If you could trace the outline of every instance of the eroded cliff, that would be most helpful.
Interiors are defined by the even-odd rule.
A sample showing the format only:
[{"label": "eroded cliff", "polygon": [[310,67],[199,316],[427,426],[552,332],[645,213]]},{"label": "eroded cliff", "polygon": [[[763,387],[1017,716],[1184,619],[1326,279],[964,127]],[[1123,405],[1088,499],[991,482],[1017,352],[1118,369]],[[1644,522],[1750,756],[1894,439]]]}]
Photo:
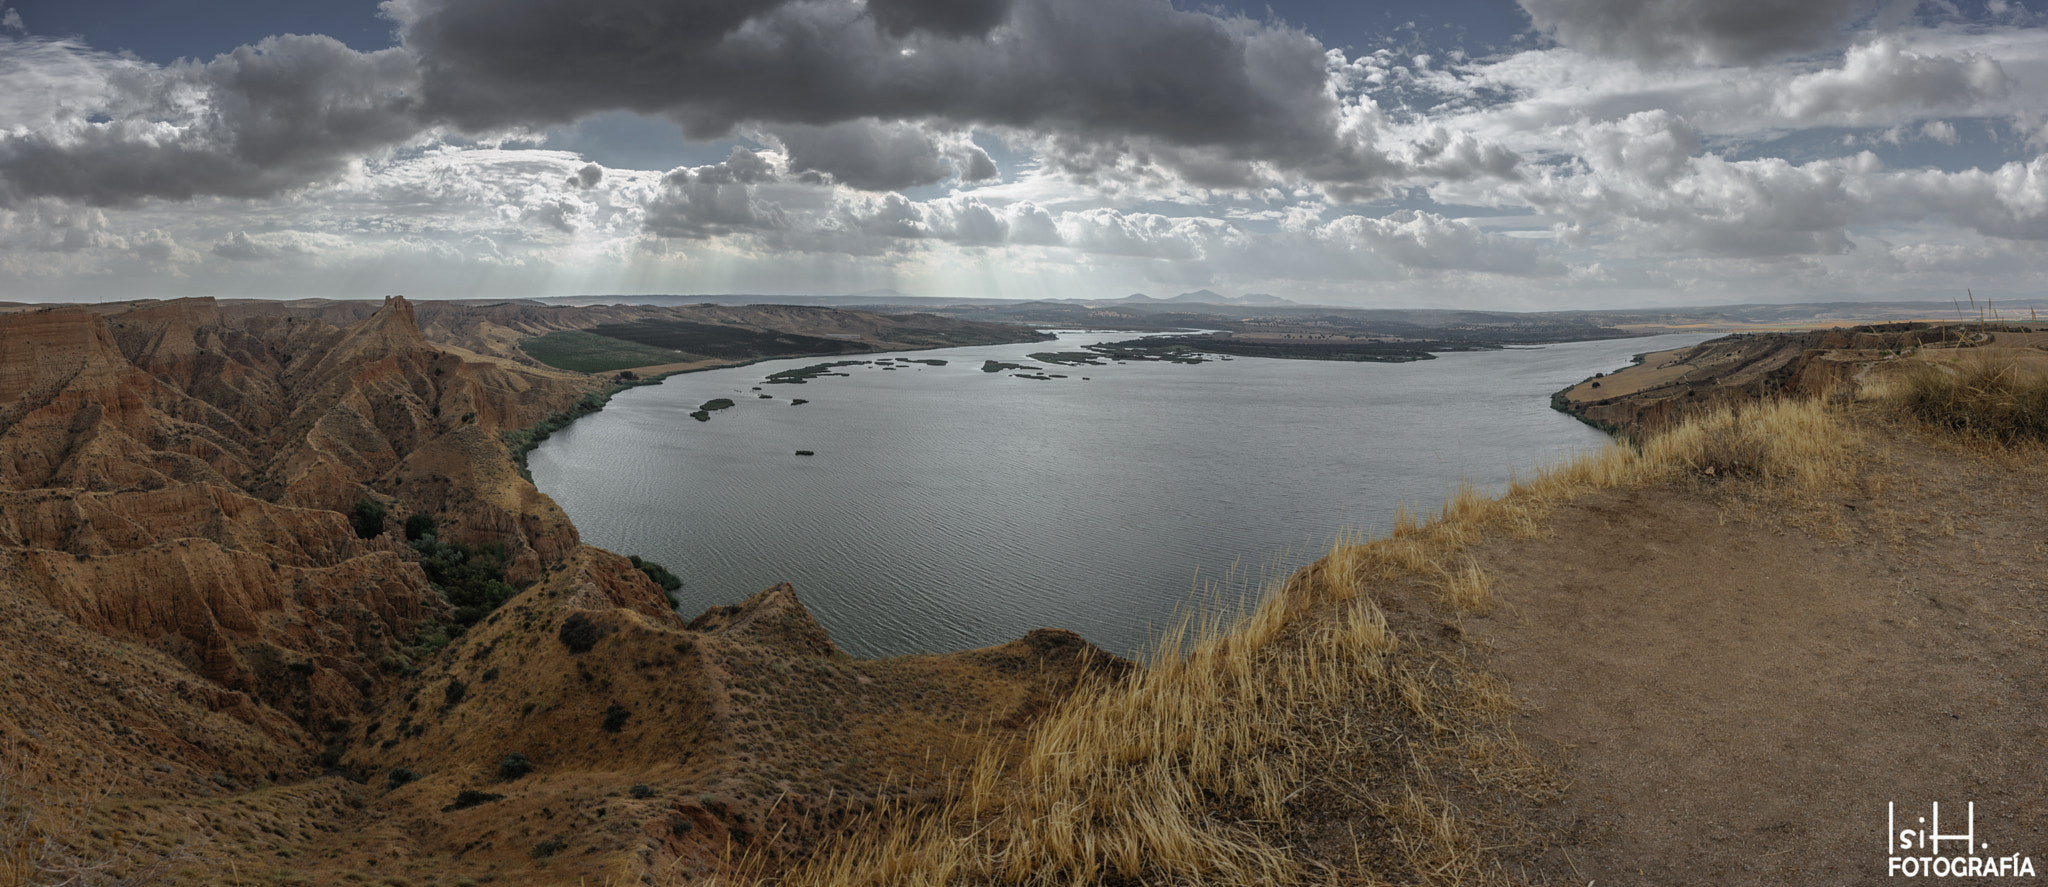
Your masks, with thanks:
[{"label": "eroded cliff", "polygon": [[[507,357],[503,347],[549,322],[512,307],[421,306],[393,297],[380,303],[227,304],[201,299],[0,313],[0,675],[0,778],[143,803],[102,802],[85,843],[185,854],[182,880],[207,882],[220,865],[265,864],[324,884],[394,873],[489,873],[514,883],[558,883],[568,875],[729,871],[740,846],[757,862],[795,857],[859,817],[932,797],[947,776],[1013,738],[1061,694],[1129,666],[1060,631],[965,654],[861,662],[842,655],[785,584],[685,625],[657,586],[628,558],[582,544],[566,515],[517,471],[502,434],[565,413],[608,382]],[[869,324],[859,313],[797,309],[714,318],[759,329]],[[462,601],[450,570],[487,561],[498,566],[485,584],[510,600]]]}]

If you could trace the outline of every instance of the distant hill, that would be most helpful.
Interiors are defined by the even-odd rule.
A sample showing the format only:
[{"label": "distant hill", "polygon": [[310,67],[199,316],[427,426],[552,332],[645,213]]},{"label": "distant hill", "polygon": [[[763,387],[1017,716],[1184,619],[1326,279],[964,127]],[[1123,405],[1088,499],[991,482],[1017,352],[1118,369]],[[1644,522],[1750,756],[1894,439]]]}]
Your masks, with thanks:
[{"label": "distant hill", "polygon": [[1190,303],[1244,306],[1277,306],[1298,304],[1290,300],[1264,293],[1250,293],[1235,297],[1228,297],[1207,289],[1203,289],[1180,294],[1164,301],[1179,303]]},{"label": "distant hill", "polygon": [[[1162,299],[1153,297],[1143,293],[1135,293],[1120,299],[1107,301],[1114,304],[1140,303],[1161,304],[1171,303],[1242,306],[1278,306],[1299,304],[1290,300],[1263,293],[1249,293],[1236,297],[1229,297],[1205,288]],[[1092,302],[1097,300],[1076,300]]]}]

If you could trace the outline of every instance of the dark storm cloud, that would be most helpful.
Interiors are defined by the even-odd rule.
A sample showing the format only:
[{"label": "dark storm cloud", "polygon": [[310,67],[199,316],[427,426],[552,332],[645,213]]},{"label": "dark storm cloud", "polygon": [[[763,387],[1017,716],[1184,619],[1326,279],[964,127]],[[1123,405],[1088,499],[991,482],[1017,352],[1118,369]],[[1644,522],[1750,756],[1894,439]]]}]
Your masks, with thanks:
[{"label": "dark storm cloud", "polygon": [[1381,173],[1381,159],[1341,133],[1338,101],[1328,93],[1325,49],[1313,36],[1288,28],[1179,10],[1164,0],[1022,0],[1007,8],[976,2],[964,6],[996,24],[982,37],[939,0],[869,4],[846,2],[660,3],[638,0],[392,0],[385,9],[401,22],[405,44],[421,58],[424,100],[432,113],[472,130],[563,123],[597,111],[621,109],[670,117],[697,138],[725,137],[739,124],[827,126],[865,119],[924,122],[943,128],[985,125],[1103,140],[1132,139],[1161,146],[1161,158],[1186,155],[1210,165],[1263,161],[1325,181],[1352,181]]},{"label": "dark storm cloud", "polygon": [[868,0],[868,10],[885,31],[894,36],[903,37],[915,30],[950,36],[983,36],[1005,19],[1012,5],[1012,0]]},{"label": "dark storm cloud", "polygon": [[799,172],[813,170],[830,174],[836,181],[865,190],[890,190],[934,184],[953,177],[971,181],[993,178],[998,172],[989,156],[962,136],[948,138],[911,123],[854,120],[827,126],[781,125],[772,130],[786,148],[791,169]]},{"label": "dark storm cloud", "polygon": [[410,139],[422,130],[410,92],[417,78],[409,52],[399,49],[364,54],[324,36],[283,36],[246,46],[207,62],[188,62],[159,69],[124,68],[109,78],[102,123],[71,115],[0,133],[0,202],[52,196],[99,205],[127,204],[146,197],[182,199],[200,195],[263,197],[328,179],[368,152]]},{"label": "dark storm cloud", "polygon": [[741,126],[781,139],[791,151],[791,173],[873,190],[993,178],[996,165],[965,136],[974,127],[993,128],[1052,148],[1048,166],[1111,184],[1178,178],[1204,187],[1261,188],[1276,175],[1346,196],[1375,195],[1385,181],[1440,172],[1382,151],[1377,110],[1340,101],[1329,84],[1331,59],[1314,36],[1285,26],[1176,9],[1168,0],[390,0],[382,7],[400,26],[401,47],[364,54],[323,36],[278,36],[209,60],[154,68],[68,44],[59,55],[97,64],[103,84],[90,107],[72,103],[0,132],[0,204],[47,196],[105,206],[201,196],[266,197],[331,181],[369,154],[454,130],[495,136],[622,110],[667,117],[695,138],[725,137]]},{"label": "dark storm cloud", "polygon": [[1647,63],[1752,64],[1843,45],[1846,27],[1875,12],[1883,23],[1908,16],[1917,0],[1519,0],[1536,28],[1567,46],[1598,54],[1628,58]]}]

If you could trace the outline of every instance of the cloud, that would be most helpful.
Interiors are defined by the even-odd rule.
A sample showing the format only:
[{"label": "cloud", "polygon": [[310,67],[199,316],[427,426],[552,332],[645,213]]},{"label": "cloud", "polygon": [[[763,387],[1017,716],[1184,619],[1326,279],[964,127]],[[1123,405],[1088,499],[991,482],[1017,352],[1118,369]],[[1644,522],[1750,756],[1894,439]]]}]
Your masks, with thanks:
[{"label": "cloud", "polygon": [[1957,56],[1926,55],[1910,51],[1896,38],[1882,38],[1850,48],[1839,67],[1796,76],[1776,96],[1776,109],[1791,119],[1803,122],[1822,121],[1862,124],[1874,122],[1890,109],[1968,111],[1978,105],[2004,97],[2010,83],[1998,60],[1980,53],[1963,53]]},{"label": "cloud", "polygon": [[1956,172],[1933,170],[1901,170],[1875,178],[1864,187],[1873,213],[1903,220],[1939,216],[1988,236],[2020,241],[2048,241],[2048,155],[2038,155],[2030,161],[2007,163],[1994,170],[1964,170]]},{"label": "cloud", "polygon": [[893,36],[904,37],[915,31],[955,37],[984,37],[1008,16],[1014,0],[868,0],[867,9],[882,29]]},{"label": "cloud", "polygon": [[[1049,293],[1131,286],[1135,278],[1286,292],[1290,281],[1349,301],[1354,295],[1584,301],[1583,293],[1883,291],[1989,255],[2026,287],[2048,264],[2029,253],[2048,240],[2048,119],[2031,84],[2048,81],[2048,30],[2016,5],[1971,17],[1881,0],[1525,0],[1532,19],[1557,45],[1481,58],[1409,47],[1346,57],[1300,29],[1164,0],[393,0],[399,46],[366,54],[321,37],[278,37],[212,59],[159,66],[60,40],[0,35],[0,282],[68,274],[150,282],[185,274],[266,282],[195,291],[274,291],[310,265],[356,281],[406,274],[528,293],[554,285],[587,291],[717,290],[736,267],[764,291],[793,291],[797,281],[905,281],[1037,274]],[[709,164],[700,147],[636,155],[694,158],[666,173],[608,155],[519,148],[553,125],[605,113],[652,115],[731,153]],[[959,183],[951,195],[917,198],[893,192]]]},{"label": "cloud", "polygon": [[1319,239],[1330,243],[1360,245],[1406,268],[1429,271],[1459,271],[1521,276],[1549,276],[1565,274],[1566,268],[1554,258],[1541,254],[1535,244],[1487,233],[1473,226],[1435,213],[1404,209],[1382,218],[1351,216],[1338,219],[1316,232]]},{"label": "cloud", "polygon": [[243,231],[237,231],[230,238],[213,244],[211,251],[216,256],[237,261],[261,261],[275,258],[291,253],[304,253],[304,249],[289,241],[279,242],[277,238],[258,235],[263,239],[253,238]]},{"label": "cloud", "polygon": [[772,128],[773,136],[784,145],[792,171],[821,171],[848,185],[866,190],[891,190],[934,184],[956,177],[965,182],[992,179],[998,174],[992,159],[964,133],[939,132],[921,124],[860,119],[823,126],[785,124]]},{"label": "cloud", "polygon": [[1683,119],[1662,109],[1633,114],[1619,121],[1589,123],[1569,130],[1577,138],[1580,155],[1591,169],[1599,173],[1653,185],[1666,183],[1679,174],[1689,171],[1691,159],[1701,150],[1702,142],[1698,133]]},{"label": "cloud", "polygon": [[[1851,228],[1942,220],[1989,237],[2023,240],[2048,240],[2048,154],[1986,170],[1891,170],[1870,152],[1797,164],[1776,156],[1737,161],[1699,152],[1699,137],[1679,118],[1664,111],[1649,111],[1610,123],[1589,123],[1573,129],[1580,142],[1580,163],[1574,167],[1553,167],[1514,190],[1520,200],[1559,220],[1561,236],[1577,245],[1624,245],[1646,254],[1766,258],[1839,255],[1855,250]],[[1954,137],[1953,126],[1933,121],[1921,130],[1931,138]]]},{"label": "cloud", "polygon": [[816,173],[867,191],[995,179],[995,161],[969,137],[976,128],[1044,147],[1043,168],[1106,187],[1252,189],[1306,184],[1346,200],[1381,196],[1397,183],[1419,178],[1513,177],[1517,154],[1467,133],[1441,128],[1383,148],[1386,118],[1372,97],[1342,89],[1335,74],[1349,63],[1306,32],[1279,24],[1177,9],[1167,0],[982,0],[968,4],[916,0],[725,0],[678,9],[631,0],[388,0],[383,9],[400,24],[401,46],[365,54],[322,36],[277,36],[206,61],[158,67],[61,42],[20,40],[0,64],[0,108],[24,123],[0,134],[0,201],[51,196],[108,206],[209,196],[261,198],[339,181],[367,158],[460,131],[491,141],[618,109],[667,117],[696,139],[755,132],[783,149],[793,174]]},{"label": "cloud", "polygon": [[778,203],[756,197],[756,186],[780,180],[767,158],[741,147],[735,147],[725,163],[673,170],[662,178],[662,190],[648,203],[643,224],[646,232],[660,237],[704,239],[744,232],[788,228],[790,219]]},{"label": "cloud", "polygon": [[[1330,56],[1307,32],[1280,25],[1177,9],[1167,0],[1026,0],[966,3],[744,0],[673,8],[631,0],[392,0],[383,7],[400,23],[404,45],[419,57],[427,112],[473,131],[565,123],[603,110],[626,110],[674,119],[694,138],[720,138],[746,125],[783,137],[801,168],[846,170],[840,179],[870,187],[937,180],[941,167],[926,152],[888,169],[857,149],[864,138],[886,143],[917,127],[933,132],[981,127],[1060,137],[1070,159],[1094,144],[1136,153],[1205,184],[1242,185],[1259,178],[1261,168],[1318,182],[1358,186],[1408,172],[1373,149],[1371,135],[1330,87]],[[970,152],[952,157],[953,173],[971,179],[990,169]]]},{"label": "cloud", "polygon": [[0,18],[0,28],[21,32],[26,32],[25,25],[17,10],[8,7]]},{"label": "cloud", "polygon": [[127,241],[111,230],[106,214],[102,210],[69,206],[61,202],[46,199],[26,202],[11,208],[0,208],[0,249],[55,253],[72,253],[105,248],[125,248]]},{"label": "cloud", "polygon": [[93,109],[106,119],[55,114],[42,125],[0,132],[0,202],[47,196],[106,206],[132,204],[144,198],[188,199],[200,195],[263,197],[329,180],[350,168],[363,154],[411,139],[423,129],[409,91],[415,81],[410,55],[401,48],[361,54],[324,35],[273,37],[205,62],[185,62],[162,68],[117,66],[105,77],[105,92]]},{"label": "cloud", "polygon": [[1519,0],[1535,28],[1563,45],[1587,53],[1625,59],[1648,65],[1680,64],[1749,65],[1840,46],[1849,25],[1875,13],[1888,24],[1909,15],[1918,0],[1730,0]]},{"label": "cloud", "polygon": [[74,41],[0,36],[0,119],[8,122],[9,129],[38,128],[56,121],[84,116],[92,109],[106,107],[112,100],[112,81],[133,77],[150,69],[145,63],[103,52],[96,52]]},{"label": "cloud", "polygon": [[[869,195],[843,195],[826,227],[866,238],[928,239],[969,246],[996,246],[1011,243],[1012,230],[1030,225],[1013,225],[1012,217],[1029,217],[1034,211],[1042,216],[1044,212],[1028,204],[1015,207],[993,207],[972,196],[954,196],[916,203],[898,194]],[[851,246],[820,240],[810,244],[815,248],[835,248],[867,253],[882,251],[896,246],[862,243]],[[1057,232],[1050,232],[1050,237],[1025,235],[1027,239],[1040,243],[1057,243]]]},{"label": "cloud", "polygon": [[134,255],[147,261],[165,266],[197,263],[202,259],[199,254],[179,244],[173,236],[159,229],[152,228],[128,237],[127,249]]}]

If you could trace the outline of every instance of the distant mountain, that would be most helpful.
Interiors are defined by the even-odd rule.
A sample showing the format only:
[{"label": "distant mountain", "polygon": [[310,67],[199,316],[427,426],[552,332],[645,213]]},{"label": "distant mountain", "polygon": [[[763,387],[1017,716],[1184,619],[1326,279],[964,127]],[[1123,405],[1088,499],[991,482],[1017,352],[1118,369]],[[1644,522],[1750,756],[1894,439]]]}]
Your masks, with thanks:
[{"label": "distant mountain", "polygon": [[1121,299],[1113,301],[1128,302],[1154,302],[1163,301],[1142,293],[1133,293]]},{"label": "distant mountain", "polygon": [[1249,293],[1234,298],[1206,289],[1183,293],[1163,300],[1135,295],[1121,301],[1133,301],[1138,300],[1158,302],[1245,306],[1277,306],[1298,304],[1289,300],[1268,294],[1260,293]]},{"label": "distant mountain", "polygon": [[540,298],[535,301],[550,305],[586,306],[591,305],[640,305],[662,307],[682,307],[704,304],[737,305],[793,305],[839,307],[862,306],[940,307],[961,303],[973,304],[984,302],[1011,304],[1017,300],[988,300],[904,295],[894,289],[878,289],[843,295],[731,294],[659,295],[584,295]]}]

